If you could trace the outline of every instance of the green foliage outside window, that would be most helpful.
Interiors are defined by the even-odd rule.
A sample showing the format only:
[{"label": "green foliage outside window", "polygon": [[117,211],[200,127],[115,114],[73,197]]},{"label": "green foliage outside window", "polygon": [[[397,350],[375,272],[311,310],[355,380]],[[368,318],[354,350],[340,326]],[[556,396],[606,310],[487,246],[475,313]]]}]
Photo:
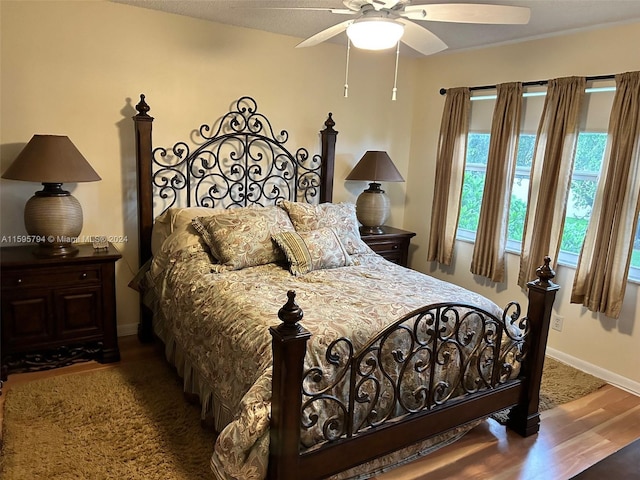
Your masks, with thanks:
[{"label": "green foliage outside window", "polygon": [[[564,227],[561,250],[568,253],[579,255],[586,233],[597,186],[597,180],[606,146],[607,135],[603,133],[580,132],[574,164],[574,174],[571,182],[569,204]],[[486,133],[471,133],[468,137],[467,154],[459,222],[459,228],[473,232],[477,231],[485,181],[490,135]],[[535,134],[521,134],[519,141],[518,155],[516,162],[517,170],[511,199],[508,226],[508,239],[517,242],[522,241],[527,204],[528,179],[535,149]],[[632,253],[632,267],[640,268],[640,222],[639,222]]]},{"label": "green foliage outside window", "polygon": [[464,175],[464,185],[462,195],[460,211],[459,223],[458,227],[466,230],[477,231],[479,220],[480,210],[485,180],[485,176],[484,172],[470,171],[466,171]]},{"label": "green foliage outside window", "polygon": [[508,239],[521,242],[523,238],[524,226],[527,206],[526,202],[518,198],[511,197],[508,227]]}]

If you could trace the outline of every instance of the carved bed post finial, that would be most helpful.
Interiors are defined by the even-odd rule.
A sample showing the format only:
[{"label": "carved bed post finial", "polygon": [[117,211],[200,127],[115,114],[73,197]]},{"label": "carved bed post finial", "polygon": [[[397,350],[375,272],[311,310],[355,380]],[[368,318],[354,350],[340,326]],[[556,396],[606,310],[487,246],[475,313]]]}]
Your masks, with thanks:
[{"label": "carved bed post finial", "polygon": [[298,327],[298,323],[303,317],[303,312],[301,308],[296,304],[295,300],[296,292],[290,289],[287,293],[288,300],[286,304],[279,310],[278,315],[279,319],[283,322],[285,328],[292,328],[294,329]]},{"label": "carved bed post finial", "polygon": [[325,126],[327,130],[333,130],[334,125],[335,127],[335,122],[332,117],[332,112],[330,112],[329,111],[327,120],[324,123]]},{"label": "carved bed post finial", "polygon": [[551,267],[550,264],[551,260],[549,256],[544,256],[544,264],[538,267],[536,271],[536,275],[538,276],[539,282],[540,285],[546,287],[550,286],[555,285],[551,280],[555,277],[556,273]]},{"label": "carved bed post finial", "polygon": [[150,111],[150,107],[149,106],[145,101],[145,96],[144,94],[140,94],[140,101],[135,107],[138,112],[137,116],[148,116],[148,112]]}]

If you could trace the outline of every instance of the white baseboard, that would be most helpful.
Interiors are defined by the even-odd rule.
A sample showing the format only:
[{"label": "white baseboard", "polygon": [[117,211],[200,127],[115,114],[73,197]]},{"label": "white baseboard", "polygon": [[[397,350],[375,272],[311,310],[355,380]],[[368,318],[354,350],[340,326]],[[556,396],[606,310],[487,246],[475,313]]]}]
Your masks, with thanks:
[{"label": "white baseboard", "polygon": [[615,386],[638,396],[640,396],[640,383],[614,373],[597,366],[589,363],[550,347],[547,347],[546,351],[547,355],[555,359],[594,376],[598,377]]},{"label": "white baseboard", "polygon": [[131,323],[133,324],[129,324],[119,325],[117,327],[117,333],[118,337],[128,336],[132,335],[136,335],[138,331],[138,323]]}]

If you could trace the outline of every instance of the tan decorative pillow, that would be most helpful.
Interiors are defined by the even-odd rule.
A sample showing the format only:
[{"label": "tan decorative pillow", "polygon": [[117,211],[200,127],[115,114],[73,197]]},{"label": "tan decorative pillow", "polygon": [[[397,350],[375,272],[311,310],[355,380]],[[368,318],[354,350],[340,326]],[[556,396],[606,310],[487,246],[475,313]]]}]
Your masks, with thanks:
[{"label": "tan decorative pillow", "polygon": [[214,209],[203,207],[171,207],[164,211],[155,219],[152,231],[151,246],[153,256],[159,252],[162,245],[169,235],[176,231],[183,230],[186,225],[190,226],[193,218],[200,216],[205,216],[214,215],[226,211],[223,209]]},{"label": "tan decorative pillow", "polygon": [[274,206],[267,207],[251,207],[232,209],[217,215],[195,218],[192,222],[195,229],[200,233],[219,263],[212,267],[213,271],[218,272],[228,270],[236,270],[248,267],[276,262],[284,259],[282,252],[272,240],[271,236],[284,231],[294,231],[293,225],[287,215],[281,208]]},{"label": "tan decorative pillow", "polygon": [[329,227],[333,228],[338,235],[348,254],[373,253],[369,246],[364,243],[360,236],[358,222],[356,216],[354,204],[346,203],[326,203],[315,205],[299,202],[282,201],[281,205],[287,212],[295,228],[298,233]]},{"label": "tan decorative pillow", "polygon": [[203,237],[196,231],[192,224],[181,225],[174,230],[164,241],[158,251],[154,254],[150,269],[152,278],[155,279],[163,272],[168,265],[172,255],[181,250],[190,248],[192,252],[200,251],[205,252],[209,251],[209,248],[204,241]]},{"label": "tan decorative pillow", "polygon": [[334,229],[326,227],[321,229],[298,233],[294,231],[277,233],[272,238],[283,251],[290,265],[290,272],[296,276],[305,274],[315,270],[334,268],[353,265],[351,260]]}]

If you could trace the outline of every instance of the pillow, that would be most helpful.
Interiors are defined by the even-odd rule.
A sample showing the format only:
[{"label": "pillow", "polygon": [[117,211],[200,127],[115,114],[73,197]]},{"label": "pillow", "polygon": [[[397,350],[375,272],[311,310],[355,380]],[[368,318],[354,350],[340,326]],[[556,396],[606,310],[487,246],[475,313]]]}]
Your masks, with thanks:
[{"label": "pillow", "polygon": [[175,253],[181,250],[189,248],[194,252],[199,251],[205,252],[209,250],[203,239],[191,224],[178,226],[171,234],[169,234],[153,257],[150,269],[152,278],[154,279],[160,276],[169,263],[170,257]]},{"label": "pillow", "polygon": [[327,227],[321,229],[298,233],[294,231],[281,232],[272,237],[275,242],[283,251],[290,265],[290,272],[296,276],[305,274],[315,270],[349,266],[353,264],[351,260],[334,229]]},{"label": "pillow", "polygon": [[164,210],[155,220],[152,228],[151,241],[151,247],[152,255],[154,256],[158,253],[163,242],[171,234],[170,215],[169,210]]},{"label": "pillow", "polygon": [[220,263],[213,266],[212,271],[217,272],[228,270],[236,270],[248,267],[277,262],[284,259],[282,252],[272,240],[272,235],[285,231],[294,231],[294,227],[286,213],[281,208],[274,206],[266,207],[251,207],[231,209],[216,215],[204,217],[196,217],[192,222],[194,227],[202,237]]},{"label": "pillow", "polygon": [[187,207],[185,208],[171,208],[172,212],[171,221],[172,231],[184,226],[191,225],[192,220],[197,217],[216,215],[228,211],[224,208],[193,207]]},{"label": "pillow", "polygon": [[198,216],[204,216],[213,215],[226,210],[222,209],[215,209],[204,207],[187,207],[183,208],[175,207],[171,207],[164,211],[156,218],[152,229],[151,244],[152,255],[156,255],[159,251],[163,243],[167,238],[171,234],[177,230],[180,230],[186,226],[191,224],[191,220]]},{"label": "pillow", "polygon": [[299,202],[282,201],[280,205],[287,211],[295,229],[298,233],[330,227],[335,230],[349,255],[367,253],[372,253],[371,248],[360,238],[358,223],[354,204],[346,203],[326,203],[315,205]]}]

